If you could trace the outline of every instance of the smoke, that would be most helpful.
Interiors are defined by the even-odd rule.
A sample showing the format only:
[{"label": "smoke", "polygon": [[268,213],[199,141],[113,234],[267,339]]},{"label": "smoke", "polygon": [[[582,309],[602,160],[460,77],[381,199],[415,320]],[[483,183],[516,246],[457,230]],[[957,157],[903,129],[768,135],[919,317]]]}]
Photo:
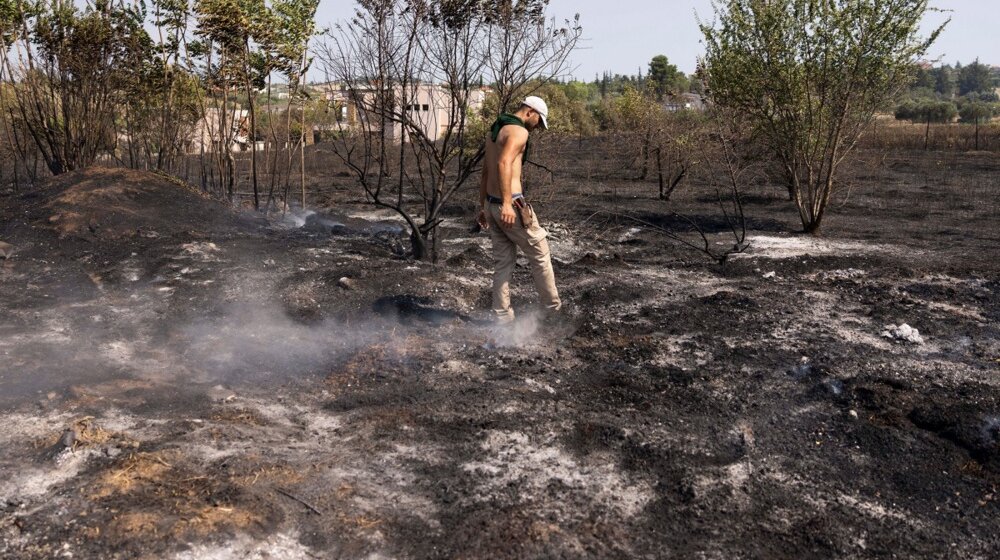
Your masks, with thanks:
[{"label": "smoke", "polygon": [[[102,297],[77,305],[59,305],[26,313],[17,322],[16,335],[0,338],[0,401],[15,402],[75,386],[94,386],[110,381],[133,379],[165,384],[196,383],[232,385],[280,383],[294,379],[329,375],[358,352],[377,345],[402,356],[416,336],[420,339],[483,341],[486,349],[535,347],[551,333],[541,332],[539,312],[523,312],[512,324],[500,326],[472,320],[458,312],[413,304],[405,297],[390,298],[399,312],[377,313],[352,320],[333,318],[307,324],[290,317],[278,298],[264,297],[262,303],[244,298],[273,289],[266,276],[254,271],[247,275],[211,278],[226,285],[225,293],[241,298],[235,302],[201,307],[188,295],[201,284],[182,275],[173,280],[178,286],[166,288],[153,284]],[[217,247],[207,243],[184,245],[182,253],[190,258],[198,250],[211,257],[211,263],[222,258]]]},{"label": "smoke", "polygon": [[313,210],[303,210],[296,207],[292,207],[279,218],[272,222],[289,229],[295,229],[303,227],[310,215],[317,213]]},{"label": "smoke", "polygon": [[492,342],[486,346],[490,348],[497,348],[520,347],[536,344],[538,341],[541,316],[539,311],[530,311],[518,315],[512,323],[497,326],[492,329]]},{"label": "smoke", "polygon": [[219,316],[198,321],[181,329],[179,348],[182,360],[190,370],[198,372],[212,380],[235,381],[254,381],[324,373],[339,359],[364,347],[390,342],[399,332],[400,327],[396,322],[373,317],[365,321],[348,324],[341,321],[329,320],[316,324],[305,324],[292,320],[280,307],[243,304],[233,304]]},{"label": "smoke", "polygon": [[329,374],[336,365],[361,349],[378,344],[391,348],[400,345],[410,329],[390,319],[374,316],[361,321],[328,320],[307,325],[291,319],[278,304],[232,303],[215,310],[192,310],[197,315],[189,319],[156,317],[137,302],[95,314],[93,307],[76,310],[63,307],[49,310],[33,324],[23,326],[17,335],[0,339],[0,401],[9,404],[73,386],[94,386],[109,381],[130,378],[160,383],[262,384],[283,382],[296,378]]}]

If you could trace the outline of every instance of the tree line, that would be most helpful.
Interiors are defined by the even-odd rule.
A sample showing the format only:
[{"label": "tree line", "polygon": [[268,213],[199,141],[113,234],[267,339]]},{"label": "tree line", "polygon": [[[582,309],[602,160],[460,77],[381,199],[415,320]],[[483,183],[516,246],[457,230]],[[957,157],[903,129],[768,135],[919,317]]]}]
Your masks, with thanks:
[{"label": "tree line", "polygon": [[[349,101],[358,110],[361,128],[343,127],[329,139],[331,148],[353,174],[368,202],[394,210],[410,225],[413,256],[434,259],[445,205],[480,167],[486,125],[501,111],[514,109],[518,99],[533,93],[547,97],[555,129],[582,135],[602,130],[617,136],[635,160],[639,179],[656,176],[665,200],[697,163],[692,146],[722,138],[728,168],[738,171],[745,164],[729,159],[737,146],[785,185],[807,232],[818,233],[841,167],[878,114],[922,91],[940,101],[967,104],[996,103],[989,89],[996,79],[984,65],[930,69],[917,64],[943,28],[919,35],[928,0],[727,0],[716,3],[713,23],[700,23],[707,50],[694,76],[684,75],[663,54],[651,58],[645,74],[596,76],[592,82],[566,81],[571,55],[583,31],[578,18],[559,23],[547,16],[548,0],[358,0],[351,17],[325,31],[315,27],[316,0],[153,0],[150,5],[98,0],[80,8],[70,0],[0,0],[0,110],[5,148],[14,156],[13,175],[35,175],[40,165],[53,174],[82,168],[104,158],[125,166],[175,173],[192,162],[183,144],[200,121],[210,123],[211,150],[201,149],[197,169],[204,188],[233,198],[246,175],[255,208],[265,210],[289,198],[296,153],[305,203],[304,148],[310,127],[306,121]],[[429,132],[419,107],[424,85],[434,85],[449,115]],[[318,72],[339,88],[336,100],[318,99],[303,82],[315,59]],[[677,98],[690,93],[704,94],[709,112],[678,111]],[[480,112],[469,111],[472,96],[485,83],[492,91]],[[248,168],[239,169],[234,149],[241,144],[250,149]],[[270,94],[278,77],[289,102],[282,108]]]},{"label": "tree line", "polygon": [[925,149],[929,148],[930,128],[932,123],[945,124],[951,123],[958,119],[960,123],[972,124],[975,128],[975,150],[980,148],[980,126],[988,123],[1000,113],[1000,68],[993,68],[977,60],[964,66],[959,63],[954,65],[944,64],[936,67],[925,64],[915,65],[912,85],[903,93],[895,108],[894,114],[897,119],[926,124]]},{"label": "tree line", "polygon": [[[241,143],[251,151],[250,182],[255,209],[272,205],[279,191],[289,192],[294,153],[305,145],[305,125],[292,123],[305,115],[304,76],[310,64],[309,41],[316,34],[315,13],[319,0],[154,0],[129,4],[122,0],[97,0],[81,6],[70,0],[3,0],[0,4],[0,102],[4,155],[0,172],[17,183],[34,182],[42,169],[56,175],[107,160],[122,166],[178,174],[191,160],[185,157],[195,133],[203,134],[197,172],[203,187],[232,198],[238,187],[237,163],[233,153]],[[283,111],[283,124],[268,105],[267,131],[258,128],[257,96],[277,78],[287,83],[289,101]],[[259,140],[264,140],[264,153],[258,153]]]}]

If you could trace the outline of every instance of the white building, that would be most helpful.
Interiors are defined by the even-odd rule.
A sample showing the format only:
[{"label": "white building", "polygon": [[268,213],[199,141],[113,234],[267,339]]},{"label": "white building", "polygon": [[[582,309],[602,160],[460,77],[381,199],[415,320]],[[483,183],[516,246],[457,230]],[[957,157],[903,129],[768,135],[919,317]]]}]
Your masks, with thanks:
[{"label": "white building", "polygon": [[687,110],[694,111],[704,111],[706,107],[702,96],[694,93],[685,93],[670,99],[664,103],[664,107],[667,111],[672,112],[683,111]]},{"label": "white building", "polygon": [[[421,132],[433,141],[437,141],[445,134],[452,124],[452,119],[460,116],[458,110],[453,111],[451,94],[445,86],[431,84],[419,84],[405,90],[397,85],[395,97],[404,101],[394,110],[401,114],[405,111],[411,121],[418,126]],[[325,99],[333,105],[338,123],[334,128],[339,129],[376,131],[380,125],[376,117],[372,123],[366,116],[363,106],[372,103],[378,90],[374,87],[356,88],[354,94],[362,99],[352,99],[352,93],[341,83],[312,84],[312,88],[322,91]],[[486,88],[473,88],[470,92],[466,110],[468,114],[479,111],[482,107],[490,90]],[[402,125],[397,122],[393,122],[389,133],[394,141],[406,140],[412,133],[403,134]]]},{"label": "white building", "polygon": [[[245,109],[229,108],[223,113],[222,108],[206,108],[206,113],[203,118],[196,122],[191,130],[185,143],[187,153],[213,152],[224,136],[229,137],[232,150],[237,152],[249,148],[249,111]],[[223,134],[223,115],[225,119],[225,126],[229,129],[228,134]]]}]

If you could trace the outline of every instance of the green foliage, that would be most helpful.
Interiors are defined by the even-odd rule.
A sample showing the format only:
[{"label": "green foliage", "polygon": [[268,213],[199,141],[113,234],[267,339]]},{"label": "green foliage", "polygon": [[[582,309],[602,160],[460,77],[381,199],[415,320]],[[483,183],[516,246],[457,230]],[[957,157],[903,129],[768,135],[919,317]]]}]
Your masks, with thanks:
[{"label": "green foliage", "polygon": [[966,98],[973,96],[978,99],[992,100],[996,97],[995,88],[1000,86],[1000,73],[977,61],[965,66],[958,64],[954,66],[946,64],[929,68],[922,64],[914,66],[912,82],[903,99],[932,99],[949,100],[957,97]]},{"label": "green foliage", "polygon": [[597,128],[593,113],[588,109],[587,100],[589,93],[581,82],[571,82],[568,84],[548,83],[539,88],[535,94],[545,99],[549,109],[549,115],[548,120],[553,131],[583,135],[591,135],[595,133]]},{"label": "green foliage", "polygon": [[971,93],[993,93],[995,87],[993,77],[989,67],[981,63],[977,60],[961,69],[958,74],[958,87],[959,95],[964,96]]},{"label": "green foliage", "polygon": [[897,120],[907,120],[917,123],[931,123],[944,124],[953,122],[958,113],[955,103],[948,101],[942,101],[931,99],[925,99],[920,101],[908,100],[899,105],[894,113]]},{"label": "green foliage", "polygon": [[989,103],[981,101],[970,101],[962,105],[959,111],[961,122],[975,124],[986,124],[995,116],[1000,114],[1000,106],[994,103]]},{"label": "green foliage", "polygon": [[[548,121],[551,130],[556,132],[589,136],[597,132],[597,124],[590,103],[597,99],[597,89],[595,85],[577,81],[563,83],[551,81],[543,84],[528,84],[528,89],[545,100],[549,109]],[[476,113],[470,113],[467,132],[468,138],[472,139],[470,145],[479,145],[500,111],[498,97],[495,91],[488,94],[481,110]],[[517,110],[517,102],[503,110],[510,112]]]},{"label": "green foliage", "polygon": [[154,44],[143,26],[147,14],[143,3],[132,5],[97,2],[78,9],[72,2],[22,3],[0,5],[4,39],[18,41],[17,55],[29,49],[38,55],[34,58],[20,59],[22,66],[13,72],[17,125],[30,132],[31,139],[53,175],[85,167],[93,162],[99,153],[112,151],[116,145],[116,126],[120,107],[133,103],[156,67]]},{"label": "green foliage", "polygon": [[646,95],[633,87],[627,85],[621,96],[614,100],[615,112],[622,126],[634,129],[644,127],[647,122],[663,113],[663,107],[652,100],[650,96]]},{"label": "green foliage", "polygon": [[935,88],[937,81],[933,69],[930,69],[921,64],[916,66],[914,74],[913,88],[918,88],[933,91]]},{"label": "green foliage", "polygon": [[253,48],[252,44],[272,44],[275,25],[273,12],[267,8],[264,0],[196,0],[195,9],[198,19],[196,34],[214,45],[219,52],[218,66],[210,71],[216,70],[215,79],[220,82],[230,81],[237,85],[241,85],[248,81],[258,89],[264,86],[267,75],[272,68],[259,50]]},{"label": "green foliage", "polygon": [[938,28],[925,39],[919,35],[919,25],[927,8],[927,0],[728,0],[716,4],[716,23],[701,25],[707,52],[704,62],[710,96],[718,105],[732,109],[746,119],[779,162],[806,231],[817,233],[834,187],[837,169],[872,120],[877,109],[889,106],[904,87],[912,81],[915,61],[921,58],[942,30]]},{"label": "green foliage", "polygon": [[675,65],[669,63],[668,58],[663,55],[658,55],[653,58],[649,64],[649,73],[648,78],[658,99],[663,99],[664,96],[682,93],[687,90],[687,80],[683,73],[679,71]]},{"label": "green foliage", "polygon": [[955,93],[956,89],[956,83],[955,74],[951,67],[946,65],[935,69],[933,72],[935,79],[934,90],[940,95],[951,98]]},{"label": "green foliage", "polygon": [[[1000,101],[992,86],[993,80],[990,68],[977,62],[963,67],[959,64],[955,69],[949,65],[943,65],[935,68],[915,67],[915,79],[912,86],[905,93],[897,104],[894,112],[897,119],[923,123],[945,123],[952,122],[962,109],[973,103],[982,103],[987,105]],[[962,122],[976,122],[974,117],[962,117]],[[959,91],[964,91],[963,95],[957,96]],[[975,111],[985,110],[980,108]]]},{"label": "green foliage", "polygon": [[[640,74],[635,76],[608,73],[598,76],[591,83],[597,94],[597,99],[593,100],[594,105],[599,104],[599,100],[620,95],[629,87],[642,91],[653,84],[655,87],[654,76],[658,71],[654,72],[651,67],[649,76],[644,77]],[[669,95],[691,92],[700,93],[700,83],[696,84],[697,81],[694,76],[689,77],[678,71],[672,80],[667,79],[668,87],[664,90],[664,94]],[[668,65],[676,70],[673,65]]]}]

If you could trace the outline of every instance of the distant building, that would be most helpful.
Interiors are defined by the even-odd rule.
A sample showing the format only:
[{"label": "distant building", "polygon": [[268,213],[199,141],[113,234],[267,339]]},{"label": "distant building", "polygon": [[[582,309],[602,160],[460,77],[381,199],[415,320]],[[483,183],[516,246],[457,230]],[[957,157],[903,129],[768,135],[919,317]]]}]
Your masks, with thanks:
[{"label": "distant building", "polygon": [[[219,148],[218,144],[224,136],[229,136],[232,151],[238,152],[249,148],[249,111],[245,109],[229,108],[224,114],[220,108],[207,108],[204,117],[195,123],[185,143],[187,153],[214,152]],[[229,130],[229,134],[223,134],[222,115],[225,115],[225,125]]]},{"label": "distant building", "polygon": [[671,112],[690,110],[699,112],[704,111],[706,107],[704,99],[701,95],[692,93],[685,93],[674,97],[664,103],[664,109]]},{"label": "distant building", "polygon": [[[418,84],[404,94],[398,85],[395,90],[398,98],[406,98],[404,105],[395,109],[401,113],[405,111],[426,137],[433,141],[439,140],[452,125],[452,118],[459,115],[458,111],[453,111],[451,95],[448,89],[442,85],[426,84]],[[325,126],[329,130],[339,130],[344,129],[353,131],[364,130],[374,134],[379,128],[381,123],[365,114],[364,105],[371,104],[378,91],[374,86],[355,88],[353,94],[361,99],[352,98],[352,93],[345,85],[333,82],[318,84],[310,84],[312,89],[321,91],[336,113],[337,124]],[[472,88],[467,105],[468,115],[481,109],[490,91],[489,88]],[[410,130],[404,134],[400,123],[389,123],[388,133],[395,142],[404,141],[410,136]]]}]

